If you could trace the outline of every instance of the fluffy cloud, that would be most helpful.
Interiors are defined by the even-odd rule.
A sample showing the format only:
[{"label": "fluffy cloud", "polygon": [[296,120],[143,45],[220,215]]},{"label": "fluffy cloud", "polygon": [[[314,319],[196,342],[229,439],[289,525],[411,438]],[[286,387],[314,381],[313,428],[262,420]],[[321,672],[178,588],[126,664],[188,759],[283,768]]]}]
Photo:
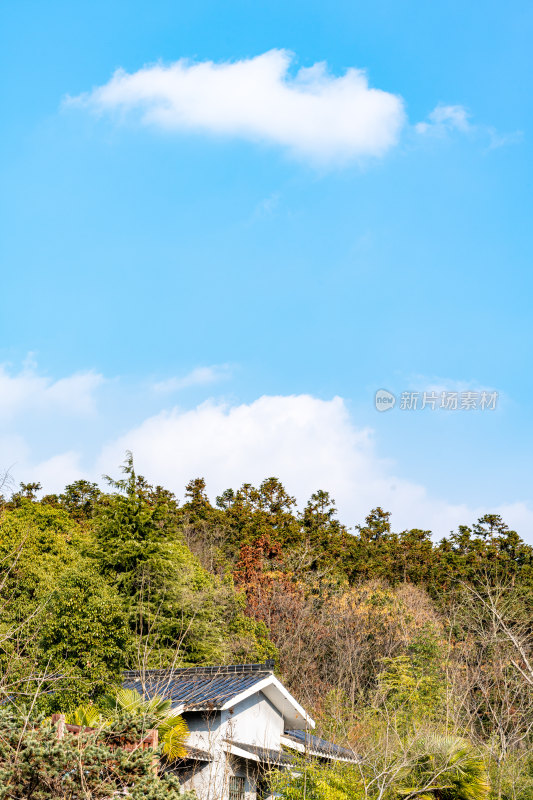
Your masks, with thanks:
[{"label": "fluffy cloud", "polygon": [[[41,374],[30,359],[20,371],[12,371],[5,365],[0,365],[0,482],[5,471],[9,472],[11,477],[7,490],[22,481],[39,480],[48,492],[60,489],[75,476],[81,477],[81,452],[57,453],[53,450],[62,448],[59,440],[68,438],[73,432],[82,437],[88,424],[97,424],[96,401],[98,391],[104,383],[103,375],[92,372],[81,372],[56,380]],[[0,493],[6,492],[6,487],[0,487]]]},{"label": "fluffy cloud", "polygon": [[340,77],[332,76],[323,62],[290,74],[293,55],[284,50],[275,49],[255,57],[228,63],[178,61],[167,66],[159,64],[145,67],[131,74],[119,69],[108,83],[67,102],[84,105],[98,111],[138,110],[144,123],[172,130],[196,130],[277,144],[297,155],[317,162],[346,161],[365,156],[381,156],[396,143],[405,119],[402,99],[392,94],[369,86],[364,71],[350,68]]},{"label": "fluffy cloud", "polygon": [[100,463],[102,470],[121,460],[126,449],[131,449],[141,470],[150,475],[152,480],[168,484],[181,493],[184,485],[192,476],[203,475],[207,479],[211,493],[215,495],[229,486],[239,485],[245,481],[257,483],[269,475],[276,475],[287,482],[288,487],[302,498],[327,478],[327,483],[338,492],[348,477],[345,473],[346,466],[364,468],[370,446],[369,433],[351,427],[344,403],[339,397],[325,402],[309,396],[266,397],[234,407],[207,401],[191,411],[181,411],[177,408],[153,416],[104,449]]},{"label": "fluffy cloud", "polygon": [[230,406],[209,402],[189,411],[171,410],[154,416],[104,448],[99,463],[99,472],[114,471],[128,448],[133,451],[138,468],[153,481],[164,485],[182,496],[184,484],[192,477],[205,476],[211,498],[229,487],[237,487],[246,481],[257,484],[267,476],[278,476],[302,506],[316,488],[328,490],[336,499],[341,519],[352,525],[362,521],[371,508],[379,504],[392,512],[395,528],[418,526],[433,530],[437,535],[445,535],[459,524],[471,522],[490,510],[501,514],[508,523],[527,535],[533,524],[533,512],[522,502],[496,508],[472,508],[465,505],[451,505],[441,498],[431,496],[423,486],[398,477],[388,462],[378,457],[370,430],[356,428],[341,397],[326,401],[306,395],[294,396],[262,397],[252,403]]},{"label": "fluffy cloud", "polygon": [[[497,508],[449,504],[444,498],[431,495],[423,485],[399,477],[397,468],[378,454],[371,430],[357,426],[340,397],[325,401],[308,395],[288,396],[264,396],[252,402],[233,405],[209,401],[187,411],[176,407],[152,414],[121,435],[109,438],[110,420],[103,420],[95,403],[103,377],[92,373],[82,373],[54,381],[39,374],[31,365],[16,375],[0,368],[0,475],[10,468],[14,486],[20,481],[40,480],[46,492],[61,491],[66,484],[81,477],[100,481],[102,473],[116,474],[127,450],[133,450],[136,466],[151,482],[163,484],[182,498],[185,484],[193,477],[205,476],[212,500],[227,487],[236,488],[245,482],[260,483],[265,477],[277,476],[302,506],[318,487],[329,491],[336,500],[341,520],[352,526],[363,521],[369,510],[379,504],[392,512],[395,528],[425,527],[442,536],[461,523],[471,522],[489,510],[498,512],[526,538],[533,527],[533,512],[526,504],[518,502]],[[199,368],[159,391],[173,391],[187,385],[205,384],[225,374],[225,368]],[[159,410],[162,395],[149,391],[153,406]],[[112,382],[119,395],[131,389]]]}]

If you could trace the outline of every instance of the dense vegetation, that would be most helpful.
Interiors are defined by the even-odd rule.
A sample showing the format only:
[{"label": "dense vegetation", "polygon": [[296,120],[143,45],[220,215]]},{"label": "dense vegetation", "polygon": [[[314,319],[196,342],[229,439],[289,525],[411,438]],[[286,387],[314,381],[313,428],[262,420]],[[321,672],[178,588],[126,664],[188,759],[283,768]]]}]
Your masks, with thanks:
[{"label": "dense vegetation", "polygon": [[[495,798],[533,799],[532,714],[533,672],[533,550],[496,515],[489,515],[435,543],[428,530],[393,531],[389,514],[379,508],[372,510],[363,524],[350,531],[339,521],[329,493],[317,490],[302,511],[276,478],[226,491],[212,505],[202,478],[189,482],[182,506],[172,493],[136,474],[129,456],[120,480],[107,479],[107,491],[80,479],[61,494],[38,497],[41,486],[29,483],[0,500],[0,690],[4,705],[25,709],[26,718],[59,710],[73,713],[79,704],[99,703],[126,668],[260,661],[273,657],[283,681],[315,716],[322,734],[352,747],[359,754],[361,767],[305,772],[305,793],[296,784],[277,787],[287,797],[414,797],[418,794],[460,800],[459,789],[440,792],[424,778],[430,763],[444,763],[448,772],[460,752],[475,774],[479,791],[463,794],[467,800],[485,797],[489,789]],[[31,728],[35,748],[47,748],[46,728]],[[7,730],[16,732],[20,719],[6,714]]]},{"label": "dense vegetation", "polygon": [[0,711],[0,800],[64,800],[110,799],[110,797],[127,795],[131,800],[186,800],[180,791],[178,780],[170,774],[156,775],[153,768],[153,752],[139,749],[132,752],[125,747],[128,737],[138,737],[141,732],[133,719],[122,718],[119,724],[96,732],[88,732],[76,737],[67,735],[63,740],[58,741],[55,727],[44,717],[34,717],[29,725],[27,718],[11,706]]}]

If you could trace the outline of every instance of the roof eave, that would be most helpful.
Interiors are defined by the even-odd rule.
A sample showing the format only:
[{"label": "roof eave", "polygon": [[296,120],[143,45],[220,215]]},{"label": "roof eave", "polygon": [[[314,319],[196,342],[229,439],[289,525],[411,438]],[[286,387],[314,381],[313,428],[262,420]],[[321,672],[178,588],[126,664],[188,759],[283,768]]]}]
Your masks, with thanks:
[{"label": "roof eave", "polygon": [[302,754],[306,754],[313,757],[322,758],[349,763],[359,763],[359,758],[356,756],[346,756],[338,754],[332,752],[322,751],[312,747],[296,741],[290,737],[282,735],[281,740],[282,745]]}]

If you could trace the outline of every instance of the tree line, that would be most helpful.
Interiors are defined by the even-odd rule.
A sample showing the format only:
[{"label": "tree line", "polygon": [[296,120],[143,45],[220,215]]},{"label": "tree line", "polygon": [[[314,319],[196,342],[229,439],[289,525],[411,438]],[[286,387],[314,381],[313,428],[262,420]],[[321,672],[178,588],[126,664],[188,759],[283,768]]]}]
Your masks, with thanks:
[{"label": "tree line", "polygon": [[[393,530],[390,514],[380,508],[372,509],[364,522],[350,530],[338,518],[333,498],[325,491],[316,491],[302,511],[277,478],[226,491],[211,504],[203,478],[188,483],[183,504],[164,487],[152,485],[136,472],[129,454],[118,479],[107,477],[105,489],[84,480],[74,482],[58,495],[43,495],[39,483],[24,484],[0,498],[0,701],[45,718],[55,711],[75,713],[80,707],[99,703],[120,681],[124,668],[173,667],[275,659],[280,678],[316,718],[322,735],[352,748],[359,755],[359,779],[351,772],[304,772],[316,798],[360,796],[374,800],[404,796],[413,768],[421,774],[433,740],[433,758],[449,764],[459,751],[482,760],[493,797],[526,800],[533,798],[533,622],[533,549],[497,515],[489,514],[436,542],[427,529]],[[301,785],[279,784],[280,796],[303,797]],[[435,783],[426,795],[451,800],[460,795],[438,794]]]}]

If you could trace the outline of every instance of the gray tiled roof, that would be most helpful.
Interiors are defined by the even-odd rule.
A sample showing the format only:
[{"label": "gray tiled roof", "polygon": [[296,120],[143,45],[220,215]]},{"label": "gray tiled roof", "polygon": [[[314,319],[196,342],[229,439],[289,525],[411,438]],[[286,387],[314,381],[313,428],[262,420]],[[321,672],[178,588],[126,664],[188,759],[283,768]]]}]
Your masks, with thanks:
[{"label": "gray tiled roof", "polygon": [[183,710],[216,710],[221,708],[235,696],[272,674],[273,665],[270,661],[263,664],[250,664],[213,667],[196,667],[167,670],[146,670],[142,673],[131,671],[124,673],[124,688],[134,689],[148,697],[158,695],[171,700],[176,705],[183,706]]},{"label": "gray tiled roof", "polygon": [[288,730],[284,732],[284,736],[294,740],[297,744],[304,745],[310,754],[316,754],[353,761],[358,760],[354,753],[349,749],[335,744],[316,736],[310,734],[303,730]]}]

